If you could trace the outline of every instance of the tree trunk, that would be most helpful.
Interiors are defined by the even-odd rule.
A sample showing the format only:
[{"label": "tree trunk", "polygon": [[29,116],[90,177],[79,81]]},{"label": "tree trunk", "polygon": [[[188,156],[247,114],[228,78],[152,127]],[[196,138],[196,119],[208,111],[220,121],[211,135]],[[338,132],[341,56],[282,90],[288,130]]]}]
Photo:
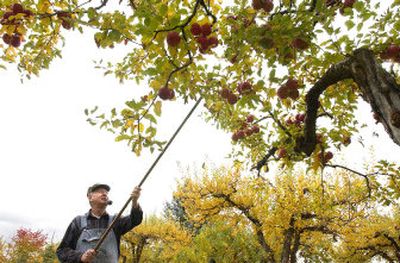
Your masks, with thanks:
[{"label": "tree trunk", "polygon": [[307,94],[306,99],[307,109],[304,130],[304,137],[299,140],[296,149],[303,152],[309,156],[314,151],[316,143],[316,122],[319,96],[331,85],[335,84],[340,81],[351,78],[355,81],[361,90],[363,99],[370,104],[377,117],[395,144],[400,145],[400,88],[397,84],[394,77],[382,68],[381,64],[377,61],[373,52],[362,47],[361,49],[355,50],[353,55],[342,62],[334,65],[317,81]]},{"label": "tree trunk", "polygon": [[374,111],[379,117],[380,122],[382,123],[389,135],[396,144],[400,145],[400,89],[394,77],[382,68],[382,66],[377,62],[373,53],[366,49],[360,49],[355,51],[354,56],[354,61],[351,65],[351,71],[354,79],[363,92],[363,97],[371,106]]},{"label": "tree trunk", "polygon": [[281,259],[281,263],[289,263],[289,259],[291,254],[291,246],[293,238],[294,232],[294,226],[295,220],[293,215],[290,220],[289,227],[285,232],[285,237],[283,246],[282,250]]},{"label": "tree trunk", "polygon": [[266,262],[271,263],[275,263],[275,261],[274,257],[273,252],[267,244],[265,240],[265,238],[261,230],[259,228],[256,233],[257,234],[258,240],[263,249],[267,254],[267,257]]}]

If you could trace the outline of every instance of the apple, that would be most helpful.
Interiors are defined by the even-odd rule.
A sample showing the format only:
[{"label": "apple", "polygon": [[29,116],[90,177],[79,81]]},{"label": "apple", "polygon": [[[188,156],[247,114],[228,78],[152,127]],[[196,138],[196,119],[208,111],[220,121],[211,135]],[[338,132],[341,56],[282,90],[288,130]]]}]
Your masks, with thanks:
[{"label": "apple", "polygon": [[255,126],[251,126],[253,127],[251,128],[253,133],[259,133],[260,131],[260,127],[257,125],[253,125]]},{"label": "apple", "polygon": [[239,84],[237,88],[237,89],[240,94],[244,94],[250,92],[252,90],[252,86],[250,82],[248,81],[244,81],[244,82]]},{"label": "apple", "polygon": [[289,94],[289,90],[286,85],[282,85],[279,89],[278,87],[277,94],[277,96],[281,99],[285,99],[287,98]]},{"label": "apple", "polygon": [[309,43],[304,40],[300,38],[295,38],[291,43],[291,44],[295,49],[300,50],[304,50],[308,48],[309,47]]},{"label": "apple", "polygon": [[286,83],[287,88],[292,89],[297,89],[299,86],[298,81],[295,79],[289,78]]},{"label": "apple", "polygon": [[244,130],[245,135],[247,136],[251,136],[253,134],[253,130],[250,128],[248,128]]},{"label": "apple", "polygon": [[206,23],[202,25],[201,28],[201,29],[203,36],[207,36],[211,34],[212,32],[212,26],[208,23]]},{"label": "apple", "polygon": [[399,46],[395,44],[390,44],[386,50],[386,54],[391,58],[393,58],[397,57],[400,53],[400,46]]},{"label": "apple", "polygon": [[349,8],[353,7],[353,6],[356,1],[357,0],[345,0],[343,4],[343,6],[344,8],[349,7]]},{"label": "apple", "polygon": [[251,123],[253,122],[255,118],[254,115],[250,114],[246,117],[246,122]]},{"label": "apple", "polygon": [[236,132],[232,134],[231,139],[234,141],[238,141],[239,139],[238,135]]},{"label": "apple", "polygon": [[208,46],[212,48],[216,47],[216,45],[217,47],[219,43],[217,37],[213,36],[211,36],[210,38],[209,36],[207,43],[208,41]]},{"label": "apple", "polygon": [[326,151],[324,158],[325,156],[325,160],[326,162],[333,158],[333,153],[329,151],[327,153]]},{"label": "apple", "polygon": [[197,36],[198,36],[202,33],[202,29],[200,25],[197,23],[193,23],[191,26],[190,32],[191,30],[192,35]]},{"label": "apple", "polygon": [[299,96],[300,95],[298,90],[296,89],[288,89],[287,96],[293,100],[296,100]]},{"label": "apple", "polygon": [[252,6],[255,10],[259,10],[263,8],[263,4],[262,4],[261,0],[253,0],[252,2]]},{"label": "apple", "polygon": [[11,40],[10,44],[14,47],[19,47],[21,43],[21,39],[19,34],[13,34],[11,38]]},{"label": "apple", "polygon": [[287,152],[285,148],[279,148],[277,151],[277,155],[279,159],[283,158],[287,156]]},{"label": "apple", "polygon": [[273,1],[271,0],[265,0],[263,6],[264,11],[268,13],[272,11],[274,6]]},{"label": "apple", "polygon": [[167,42],[169,46],[176,47],[180,42],[181,38],[178,32],[172,31],[167,34]]},{"label": "apple", "polygon": [[164,100],[169,100],[173,98],[174,96],[174,92],[173,90],[168,88],[169,87],[164,87],[160,89],[159,88],[158,95],[159,97]]},{"label": "apple", "polygon": [[304,122],[305,116],[306,115],[301,113],[297,114],[296,113],[295,120],[299,122]]},{"label": "apple", "polygon": [[24,9],[22,5],[18,3],[14,3],[16,4],[13,4],[11,8],[14,14],[23,13]]},{"label": "apple", "polygon": [[236,104],[237,100],[238,102],[238,97],[234,94],[233,93],[229,93],[229,94],[227,99],[229,104],[233,105]]},{"label": "apple", "polygon": [[223,88],[220,92],[220,96],[225,99],[226,99],[230,96],[228,95],[232,92],[228,89],[226,88]]},{"label": "apple", "polygon": [[10,34],[9,36],[6,32],[5,34],[3,34],[2,38],[5,43],[7,44],[11,44],[11,40],[12,38]]}]

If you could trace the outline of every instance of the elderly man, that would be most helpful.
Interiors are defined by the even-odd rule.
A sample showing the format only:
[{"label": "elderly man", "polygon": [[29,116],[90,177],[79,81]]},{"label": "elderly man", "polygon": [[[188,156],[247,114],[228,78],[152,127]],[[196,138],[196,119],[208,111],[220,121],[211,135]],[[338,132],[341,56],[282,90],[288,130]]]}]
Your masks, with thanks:
[{"label": "elderly man", "polygon": [[131,194],[132,200],[132,207],[129,215],[118,219],[100,247],[97,251],[93,249],[96,245],[101,235],[115,217],[106,213],[106,208],[111,202],[108,197],[108,193],[111,187],[105,184],[95,184],[88,188],[87,195],[91,208],[86,214],[75,217],[69,226],[57,250],[57,256],[61,262],[78,263],[82,262],[87,263],[118,263],[120,237],[142,222],[143,213],[137,201],[140,195],[140,188],[136,187]]}]

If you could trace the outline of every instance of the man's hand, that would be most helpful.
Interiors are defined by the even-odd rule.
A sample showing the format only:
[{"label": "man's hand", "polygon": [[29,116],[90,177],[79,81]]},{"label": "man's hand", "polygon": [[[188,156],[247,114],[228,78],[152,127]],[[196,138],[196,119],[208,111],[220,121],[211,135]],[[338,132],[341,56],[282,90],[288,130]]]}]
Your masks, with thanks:
[{"label": "man's hand", "polygon": [[138,200],[140,196],[141,188],[137,186],[138,187],[135,187],[131,194],[132,201],[132,205],[134,208],[138,208],[139,207],[138,202]]},{"label": "man's hand", "polygon": [[95,257],[96,251],[94,249],[90,249],[88,250],[84,253],[83,253],[81,257],[81,261],[85,263],[89,263],[93,261]]}]

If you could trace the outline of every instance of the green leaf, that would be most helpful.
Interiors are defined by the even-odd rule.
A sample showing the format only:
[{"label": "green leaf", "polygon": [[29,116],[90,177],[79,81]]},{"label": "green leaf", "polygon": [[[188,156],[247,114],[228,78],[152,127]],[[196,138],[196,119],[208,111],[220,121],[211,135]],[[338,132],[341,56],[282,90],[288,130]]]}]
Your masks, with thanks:
[{"label": "green leaf", "polygon": [[157,101],[154,106],[154,111],[157,116],[160,116],[161,114],[161,107],[162,105],[161,101]]}]

